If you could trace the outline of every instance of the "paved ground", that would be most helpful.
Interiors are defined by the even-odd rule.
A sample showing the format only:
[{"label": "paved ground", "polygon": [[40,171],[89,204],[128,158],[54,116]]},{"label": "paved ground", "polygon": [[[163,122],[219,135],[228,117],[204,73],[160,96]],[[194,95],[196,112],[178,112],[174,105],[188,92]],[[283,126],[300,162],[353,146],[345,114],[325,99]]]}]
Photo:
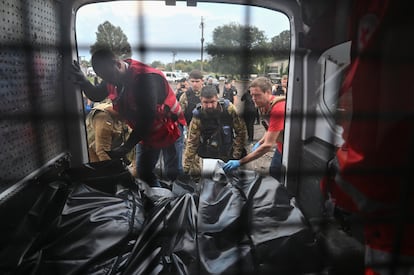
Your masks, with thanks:
[{"label": "paved ground", "polygon": [[[273,151],[271,151],[266,154],[260,158],[247,164],[245,168],[256,171],[262,174],[268,174],[269,170],[269,166],[273,155]],[[243,108],[240,100],[242,96],[247,90],[250,83],[249,81],[236,81],[235,86],[238,92],[237,98],[238,98],[236,105],[237,109],[241,113]],[[263,126],[259,124],[260,125],[254,125],[254,140],[257,141],[263,137],[265,131]],[[251,147],[255,144],[254,143],[248,145],[246,149],[248,153],[251,151]],[[222,91],[222,87],[220,87],[220,91]]]},{"label": "paved ground", "polygon": [[[273,151],[266,154],[260,158],[245,165],[245,169],[254,170],[264,175],[268,174],[269,170],[269,166],[273,155]],[[242,96],[247,90],[250,83],[249,81],[235,81],[235,86],[238,92],[236,106],[240,114],[243,110],[241,98]],[[260,125],[254,125],[254,140],[257,141],[263,136],[265,131],[263,126],[259,124]],[[224,81],[220,81],[219,85],[220,95],[221,97],[224,86]],[[248,144],[246,148],[247,152],[250,152],[252,147],[254,143],[252,144]]]},{"label": "paved ground", "polygon": [[[269,166],[272,158],[273,156],[273,151],[270,151],[260,158],[245,165],[245,168],[250,170],[254,170],[264,175],[268,174],[269,170]],[[263,126],[261,125],[254,125],[254,140],[256,141],[260,139],[264,134],[265,131]],[[255,143],[251,144],[248,144],[246,148],[247,152],[250,152],[252,147]]]},{"label": "paved ground", "polygon": [[[245,165],[244,167],[250,170],[254,170],[262,174],[268,174],[269,167],[271,159],[273,155],[273,150],[260,158]],[[236,106],[239,112],[241,113],[243,109],[241,99],[242,95],[247,91],[250,81],[235,81],[235,85],[238,92]],[[257,141],[262,137],[265,131],[263,125],[254,125],[254,140]],[[224,81],[220,81],[219,84],[220,95],[221,97],[224,85]],[[248,144],[246,147],[247,152],[250,152],[252,147],[254,143],[252,144]],[[175,88],[175,87],[172,83],[172,87]]]}]

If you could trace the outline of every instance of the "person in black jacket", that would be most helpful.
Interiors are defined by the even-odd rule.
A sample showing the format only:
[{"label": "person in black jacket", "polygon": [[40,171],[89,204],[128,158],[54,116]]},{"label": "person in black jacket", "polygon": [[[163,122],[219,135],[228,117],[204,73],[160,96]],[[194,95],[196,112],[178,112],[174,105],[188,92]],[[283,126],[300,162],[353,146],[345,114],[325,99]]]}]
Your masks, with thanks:
[{"label": "person in black jacket", "polygon": [[179,102],[184,113],[185,118],[188,126],[189,125],[192,117],[192,112],[196,105],[200,103],[200,96],[201,90],[204,85],[203,76],[200,70],[194,70],[190,72],[189,76],[190,88],[188,88],[186,92],[181,95]]},{"label": "person in black jacket", "polygon": [[229,100],[231,103],[236,104],[237,104],[237,90],[232,84],[230,80],[226,80],[224,84],[223,93],[222,97],[225,99]]},{"label": "person in black jacket", "polygon": [[254,123],[256,119],[258,112],[258,111],[252,99],[250,92],[250,90],[247,90],[243,95],[240,100],[244,103],[243,116],[242,116],[244,120],[246,125],[248,138],[248,142],[253,142],[254,138]]}]

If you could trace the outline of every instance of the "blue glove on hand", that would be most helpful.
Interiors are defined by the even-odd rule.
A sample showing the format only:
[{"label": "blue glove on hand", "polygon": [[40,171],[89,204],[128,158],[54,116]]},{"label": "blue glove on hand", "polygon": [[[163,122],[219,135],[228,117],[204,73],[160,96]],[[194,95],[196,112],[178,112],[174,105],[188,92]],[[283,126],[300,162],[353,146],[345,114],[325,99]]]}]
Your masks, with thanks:
[{"label": "blue glove on hand", "polygon": [[260,143],[258,142],[254,144],[251,150],[251,152],[255,151],[260,145]]},{"label": "blue glove on hand", "polygon": [[232,160],[228,161],[223,167],[223,170],[226,172],[233,170],[237,168],[241,165],[239,160]]}]

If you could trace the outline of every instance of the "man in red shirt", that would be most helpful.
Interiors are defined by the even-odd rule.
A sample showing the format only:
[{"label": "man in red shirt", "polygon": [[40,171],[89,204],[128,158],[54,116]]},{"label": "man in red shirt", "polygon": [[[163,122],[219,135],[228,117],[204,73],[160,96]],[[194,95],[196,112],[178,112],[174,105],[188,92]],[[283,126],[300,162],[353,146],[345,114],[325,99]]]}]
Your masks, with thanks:
[{"label": "man in red shirt", "polygon": [[263,126],[267,129],[264,135],[253,147],[251,153],[239,160],[229,160],[223,167],[224,171],[229,171],[237,168],[241,165],[245,164],[259,158],[271,150],[276,144],[277,146],[270,165],[269,171],[270,175],[280,181],[281,177],[283,141],[283,136],[285,112],[285,96],[272,96],[272,83],[267,77],[257,77],[250,85],[250,92],[253,100],[261,115]]}]

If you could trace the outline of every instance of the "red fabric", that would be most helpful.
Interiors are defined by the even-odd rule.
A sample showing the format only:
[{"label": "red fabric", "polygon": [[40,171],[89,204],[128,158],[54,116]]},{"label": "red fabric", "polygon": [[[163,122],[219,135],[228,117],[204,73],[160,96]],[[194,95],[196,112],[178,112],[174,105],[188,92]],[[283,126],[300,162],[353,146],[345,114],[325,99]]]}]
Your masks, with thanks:
[{"label": "red fabric", "polygon": [[[365,241],[368,246],[376,250],[379,250],[384,252],[393,253],[396,246],[396,242],[400,243],[400,250],[396,252],[402,255],[414,257],[414,239],[412,235],[414,231],[414,223],[407,219],[402,222],[406,222],[406,224],[399,225],[398,222],[390,223],[377,223],[369,224],[369,223],[364,226],[364,231]],[[404,228],[402,231],[400,227]]]},{"label": "red fabric", "polygon": [[[172,118],[167,116],[162,115],[157,117],[154,122],[154,126],[153,130],[149,139],[141,142],[141,143],[154,148],[163,148],[172,145],[178,138],[181,134],[177,121],[172,120]],[[157,112],[160,114],[164,114],[164,105],[158,105]]]},{"label": "red fabric", "polygon": [[[168,82],[165,78],[164,74],[160,71],[145,64],[135,60],[131,59],[124,60],[130,65],[128,69],[131,73],[135,75],[142,74],[154,73],[162,76],[165,81],[166,87],[167,87],[166,92],[166,98],[164,104],[169,106],[171,110],[178,115],[178,120],[181,125],[186,125],[185,119],[180,107],[176,112],[172,108],[177,100],[174,92]],[[109,94],[109,98],[112,100],[116,98],[118,94],[116,87],[110,84],[107,85]],[[127,94],[134,94],[136,91],[126,91]],[[120,107],[116,104],[114,104],[114,109]],[[133,121],[129,122],[133,125],[135,124]],[[130,109],[134,109],[132,105]]]},{"label": "red fabric", "polygon": [[[346,137],[344,146],[337,151],[337,157],[343,179],[351,184],[367,198],[383,203],[390,204],[398,202],[402,192],[400,184],[403,180],[398,173],[404,169],[409,157],[407,150],[413,146],[412,123],[410,119],[414,96],[412,92],[414,87],[412,79],[413,66],[409,64],[388,62],[384,61],[390,48],[384,49],[384,43],[390,30],[388,24],[390,19],[398,16],[387,15],[390,1],[356,1],[354,22],[358,23],[352,31],[353,35],[352,46],[353,59],[343,84],[341,94],[352,93],[352,120]],[[342,194],[337,197],[337,202],[344,205],[349,205],[350,198],[346,198],[346,194]],[[332,188],[337,191],[341,189],[338,187]],[[395,117],[396,113],[402,117]]]},{"label": "red fabric", "polygon": [[365,275],[382,275],[378,273],[371,269],[372,268],[366,267],[365,270]]},{"label": "red fabric", "polygon": [[[352,117],[344,144],[337,152],[336,156],[338,161],[340,174],[343,180],[350,185],[371,202],[374,209],[356,207],[356,201],[338,185],[333,182],[328,188],[338,205],[349,211],[357,211],[367,218],[364,227],[366,245],[374,249],[392,253],[397,241],[401,244],[399,254],[414,256],[414,222],[408,218],[414,211],[414,203],[412,191],[408,193],[406,183],[411,184],[413,176],[408,176],[407,168],[412,166],[412,150],[414,145],[413,122],[414,85],[412,80],[413,64],[397,58],[396,50],[408,50],[406,39],[403,35],[390,35],[411,20],[404,18],[405,12],[403,8],[398,9],[399,1],[356,1],[356,13],[354,21],[358,23],[353,30],[352,51],[353,59],[343,84],[341,94],[352,93]],[[370,223],[371,218],[390,218],[383,225],[377,221]],[[406,224],[400,225],[398,218],[403,212],[408,213],[403,220]],[[376,274],[374,271],[367,269],[366,274]],[[322,188],[327,185],[326,181],[321,183]],[[402,202],[408,202],[400,209]]]},{"label": "red fabric", "polygon": [[[177,124],[187,125],[183,113],[173,90],[165,78],[164,74],[160,71],[147,65],[132,59],[126,59],[125,62],[129,63],[128,72],[133,75],[144,74],[158,74],[164,78],[166,90],[165,89],[166,97],[162,105],[157,105],[157,114],[152,127],[152,131],[149,138],[141,142],[155,148],[162,148],[173,144],[181,134]],[[123,96],[123,108],[128,108],[128,111],[121,112],[125,114],[131,114],[127,117],[123,117],[131,128],[135,130],[136,119],[140,119],[133,115],[136,108],[135,104],[136,100],[137,92],[127,85],[126,89]],[[107,88],[109,93],[108,97],[112,100],[116,99],[118,96],[117,88],[111,84],[107,84]],[[113,110],[119,111],[120,106],[119,102],[114,101]],[[171,113],[177,116],[178,120],[174,121],[171,117]],[[169,106],[170,113],[166,115],[165,106]]]},{"label": "red fabric", "polygon": [[[285,101],[280,101],[275,104],[272,108],[270,112],[269,126],[268,131],[271,132],[275,132],[284,130],[285,112]],[[283,143],[279,142],[277,142],[277,144],[279,152],[283,152]]]},{"label": "red fabric", "polygon": [[[354,201],[352,200],[348,194],[344,191],[336,184],[335,184],[334,180],[327,177],[325,177],[321,180],[320,184],[320,188],[322,192],[322,194],[328,194],[328,192],[331,196],[332,203],[338,207],[345,210],[349,212],[355,213],[358,212],[358,208]],[[325,198],[328,199],[328,197]]]},{"label": "red fabric", "polygon": [[[342,86],[341,95],[352,94],[352,116],[348,130],[344,136],[345,144],[335,153],[339,164],[339,173],[344,183],[353,188],[366,199],[369,207],[360,204],[362,208],[357,208],[357,198],[346,192],[334,180],[325,178],[321,183],[321,189],[328,189],[337,205],[348,211],[360,213],[364,218],[364,228],[365,242],[368,247],[387,253],[397,252],[404,256],[414,256],[414,222],[411,217],[414,212],[414,197],[412,189],[412,171],[414,140],[413,124],[414,108],[414,85],[412,79],[414,68],[412,61],[407,61],[404,55],[412,51],[412,46],[409,42],[413,25],[409,9],[403,7],[404,1],[391,0],[355,1],[353,21],[356,25],[351,29],[352,47],[352,61]],[[380,275],[367,266],[365,275]],[[400,28],[406,29],[405,34]],[[398,247],[400,251],[393,251]]]}]

